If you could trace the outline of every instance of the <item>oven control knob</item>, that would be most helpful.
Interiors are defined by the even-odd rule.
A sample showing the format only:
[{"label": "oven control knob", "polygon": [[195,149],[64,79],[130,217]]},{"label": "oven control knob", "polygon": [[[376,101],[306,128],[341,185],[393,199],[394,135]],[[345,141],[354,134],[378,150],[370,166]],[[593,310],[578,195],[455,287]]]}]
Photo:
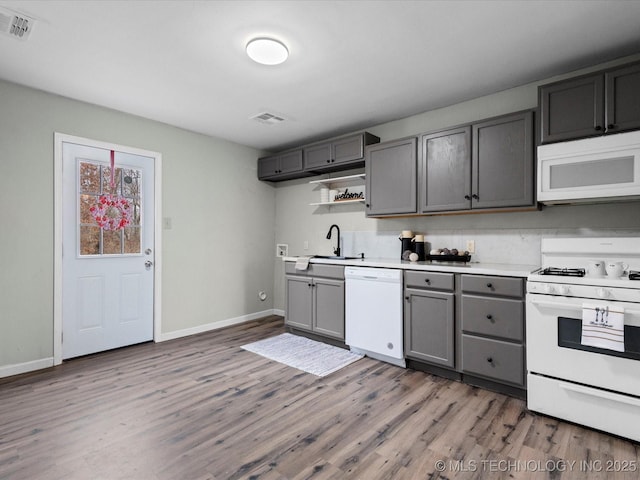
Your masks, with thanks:
[{"label": "oven control knob", "polygon": [[554,286],[549,284],[545,284],[543,288],[543,289],[546,294],[550,294],[554,292]]},{"label": "oven control knob", "polygon": [[603,288],[599,288],[596,290],[596,294],[601,298],[606,298],[608,297],[610,292],[607,290]]},{"label": "oven control knob", "polygon": [[570,291],[569,286],[563,285],[559,287],[559,292],[560,290],[561,295],[568,295]]}]

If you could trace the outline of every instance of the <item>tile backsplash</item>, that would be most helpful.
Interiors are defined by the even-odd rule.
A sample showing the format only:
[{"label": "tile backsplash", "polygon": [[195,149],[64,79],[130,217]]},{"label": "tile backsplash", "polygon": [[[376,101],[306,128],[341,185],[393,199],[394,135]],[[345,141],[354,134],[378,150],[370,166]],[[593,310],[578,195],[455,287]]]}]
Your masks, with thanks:
[{"label": "tile backsplash", "polygon": [[[526,229],[522,230],[506,229],[502,230],[481,231],[473,230],[465,231],[455,230],[430,233],[426,232],[415,232],[425,234],[425,240],[429,243],[428,248],[456,248],[464,252],[467,240],[473,240],[475,244],[475,252],[472,256],[472,262],[517,264],[526,265],[539,265],[541,239],[549,237],[596,236],[640,236],[640,231],[620,230],[609,230],[603,231],[580,229]],[[401,248],[399,237],[400,232],[376,231],[341,231],[343,254],[350,256],[364,253],[366,258],[400,258]]]}]

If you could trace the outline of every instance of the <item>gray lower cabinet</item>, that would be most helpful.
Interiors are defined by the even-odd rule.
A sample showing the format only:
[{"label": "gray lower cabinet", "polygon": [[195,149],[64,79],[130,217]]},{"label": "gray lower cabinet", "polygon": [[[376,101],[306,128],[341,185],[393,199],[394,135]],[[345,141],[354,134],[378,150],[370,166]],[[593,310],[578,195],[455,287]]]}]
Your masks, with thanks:
[{"label": "gray lower cabinet", "polygon": [[308,269],[303,271],[295,271],[295,264],[288,261],[285,265],[286,295],[286,302],[285,325],[340,340],[344,340],[344,267],[333,265],[310,265]]},{"label": "gray lower cabinet", "polygon": [[429,272],[419,272],[405,271],[405,306],[404,317],[405,357],[441,366],[454,368],[455,364],[455,309],[454,274]]},{"label": "gray lower cabinet", "polygon": [[366,193],[365,210],[367,216],[397,215],[417,213],[417,137],[404,139],[382,143],[367,147],[366,152],[365,170],[366,178]]},{"label": "gray lower cabinet", "polygon": [[477,275],[461,275],[461,350],[462,372],[497,382],[522,388],[525,383],[524,310],[524,280],[519,278]]},{"label": "gray lower cabinet", "polygon": [[345,290],[345,282],[342,280],[335,280],[320,278],[313,278],[313,288],[314,290],[313,295],[315,303],[312,307],[312,330],[316,333],[344,340],[345,336],[345,318],[344,314],[345,300],[344,294]]},{"label": "gray lower cabinet", "polygon": [[313,305],[312,278],[290,275],[286,275],[286,295],[287,299],[286,308],[285,323],[290,326],[311,331],[313,324]]}]

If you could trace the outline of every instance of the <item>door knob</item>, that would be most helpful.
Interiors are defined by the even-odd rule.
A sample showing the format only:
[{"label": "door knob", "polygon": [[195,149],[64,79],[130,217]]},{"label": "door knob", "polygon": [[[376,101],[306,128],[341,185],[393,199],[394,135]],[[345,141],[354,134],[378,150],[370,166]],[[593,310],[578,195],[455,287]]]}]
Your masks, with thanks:
[{"label": "door knob", "polygon": [[151,255],[152,251],[152,249],[151,248],[147,248],[145,251],[146,256],[147,255]]},{"label": "door knob", "polygon": [[153,262],[148,260],[145,262],[145,266],[146,268],[150,268],[153,264]]}]

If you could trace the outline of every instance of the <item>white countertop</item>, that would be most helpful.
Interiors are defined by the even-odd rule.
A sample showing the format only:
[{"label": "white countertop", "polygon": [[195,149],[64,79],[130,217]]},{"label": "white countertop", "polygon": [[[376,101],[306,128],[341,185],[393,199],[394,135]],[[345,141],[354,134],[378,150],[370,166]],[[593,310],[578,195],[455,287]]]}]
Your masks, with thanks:
[{"label": "white countertop", "polygon": [[[531,272],[539,267],[535,265],[528,265],[483,263],[443,262],[431,261],[413,262],[390,258],[371,258],[347,260],[340,260],[316,258],[311,257],[310,263],[319,264],[332,264],[336,265],[370,267],[403,269],[404,270],[416,270],[440,272],[461,273],[519,277],[526,278]],[[283,261],[290,261],[295,262],[299,257],[283,257]]]}]

